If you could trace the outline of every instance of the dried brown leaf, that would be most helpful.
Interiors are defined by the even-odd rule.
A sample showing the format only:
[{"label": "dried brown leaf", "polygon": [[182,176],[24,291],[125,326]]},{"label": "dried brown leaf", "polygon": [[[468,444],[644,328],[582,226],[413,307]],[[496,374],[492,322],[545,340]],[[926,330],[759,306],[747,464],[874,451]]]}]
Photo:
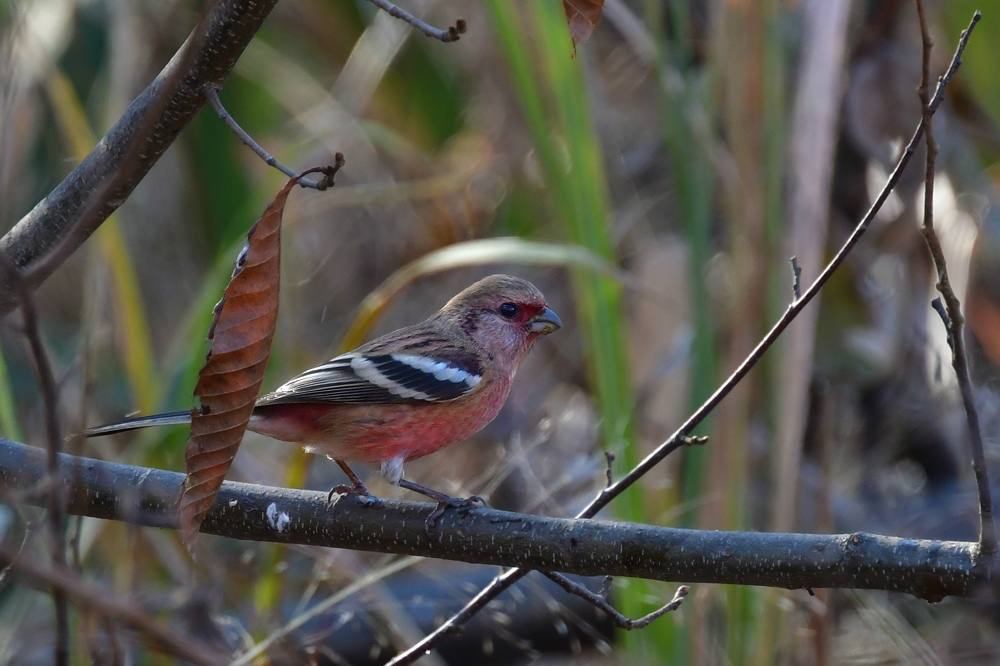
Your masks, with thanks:
[{"label": "dried brown leaf", "polygon": [[586,41],[601,20],[605,0],[563,0],[563,8],[567,19],[575,53],[576,46]]},{"label": "dried brown leaf", "polygon": [[211,345],[194,391],[202,406],[192,410],[190,438],[185,451],[186,475],[179,511],[182,540],[192,556],[201,524],[216,496],[238,450],[258,396],[269,356],[277,319],[280,281],[280,234],[282,214],[288,194],[302,175],[290,179],[247,233],[247,243],[239,255],[232,278],[216,308],[208,335]]}]

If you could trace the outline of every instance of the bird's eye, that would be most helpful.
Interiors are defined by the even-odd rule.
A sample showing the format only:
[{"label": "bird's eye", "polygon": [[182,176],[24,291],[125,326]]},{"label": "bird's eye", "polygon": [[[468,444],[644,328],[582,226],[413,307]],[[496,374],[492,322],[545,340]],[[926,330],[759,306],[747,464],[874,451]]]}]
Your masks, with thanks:
[{"label": "bird's eye", "polygon": [[499,312],[503,317],[508,319],[512,319],[518,315],[519,309],[515,304],[511,303],[504,303],[499,307]]}]

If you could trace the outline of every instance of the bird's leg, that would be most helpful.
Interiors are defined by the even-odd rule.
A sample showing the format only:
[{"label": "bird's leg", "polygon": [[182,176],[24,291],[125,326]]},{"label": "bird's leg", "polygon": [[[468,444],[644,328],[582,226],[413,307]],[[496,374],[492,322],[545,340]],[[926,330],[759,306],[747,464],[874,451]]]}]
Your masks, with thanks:
[{"label": "bird's leg", "polygon": [[328,492],[328,504],[332,503],[334,494],[340,494],[366,496],[371,496],[362,480],[356,474],[345,462],[341,460],[333,459],[340,467],[351,482],[351,485],[342,484],[334,487]]},{"label": "bird's leg", "polygon": [[463,507],[470,506],[474,504],[485,506],[486,502],[481,497],[474,495],[467,498],[457,498],[446,494],[401,478],[397,484],[401,487],[426,496],[436,501],[440,504],[453,507]]},{"label": "bird's leg", "polygon": [[401,487],[426,496],[438,502],[438,505],[425,521],[425,529],[429,530],[435,526],[437,520],[447,508],[452,507],[460,508],[476,505],[486,506],[486,502],[481,497],[473,495],[467,498],[456,498],[435,490],[425,487],[402,478],[397,483]]},{"label": "bird's leg", "polygon": [[434,527],[437,520],[448,507],[466,507],[476,504],[487,506],[482,497],[474,496],[467,498],[456,498],[443,493],[420,485],[403,478],[403,466],[406,459],[404,455],[382,461],[381,472],[383,476],[389,483],[423,495],[436,501],[438,505],[425,521],[425,530],[430,536],[430,530]]}]

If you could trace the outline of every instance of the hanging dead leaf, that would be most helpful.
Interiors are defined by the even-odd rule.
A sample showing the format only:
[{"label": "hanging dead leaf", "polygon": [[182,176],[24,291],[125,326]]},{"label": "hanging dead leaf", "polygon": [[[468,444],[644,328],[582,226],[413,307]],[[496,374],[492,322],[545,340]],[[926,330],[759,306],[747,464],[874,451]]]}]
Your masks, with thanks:
[{"label": "hanging dead leaf", "polygon": [[202,406],[192,410],[190,438],[185,450],[186,474],[179,510],[182,540],[192,556],[201,524],[216,496],[241,442],[258,396],[269,356],[277,319],[280,281],[280,230],[283,211],[288,194],[302,176],[321,170],[331,183],[335,167],[308,170],[289,180],[247,234],[247,242],[237,258],[235,270],[222,298],[216,306],[208,335],[211,345],[194,391]]},{"label": "hanging dead leaf", "polygon": [[576,47],[587,40],[602,18],[604,0],[563,0],[563,7],[568,23],[575,56]]}]

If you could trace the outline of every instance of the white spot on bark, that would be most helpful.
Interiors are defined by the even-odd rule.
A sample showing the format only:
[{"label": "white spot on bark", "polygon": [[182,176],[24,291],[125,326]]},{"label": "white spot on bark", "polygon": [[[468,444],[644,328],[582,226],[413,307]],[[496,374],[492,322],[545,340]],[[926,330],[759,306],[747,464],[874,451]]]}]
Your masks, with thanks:
[{"label": "white spot on bark", "polygon": [[266,509],[266,516],[269,524],[272,529],[279,533],[283,532],[287,528],[290,523],[290,518],[287,513],[278,509],[275,503],[271,502]]}]

